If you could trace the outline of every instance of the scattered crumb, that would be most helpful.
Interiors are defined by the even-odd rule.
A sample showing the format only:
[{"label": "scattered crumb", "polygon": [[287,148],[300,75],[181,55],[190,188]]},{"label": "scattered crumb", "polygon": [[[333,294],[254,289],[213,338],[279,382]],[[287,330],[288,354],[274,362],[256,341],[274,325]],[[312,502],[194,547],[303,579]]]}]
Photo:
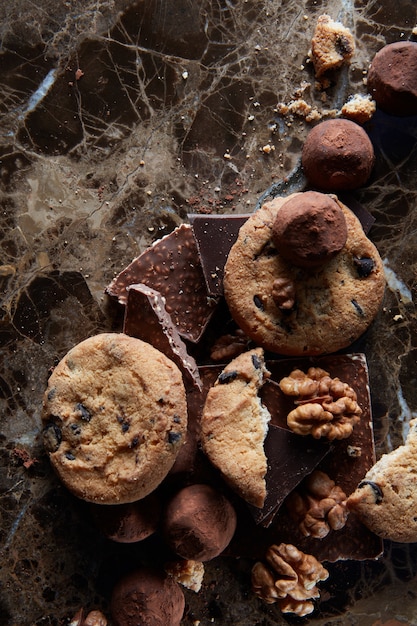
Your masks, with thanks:
[{"label": "scattered crumb", "polygon": [[344,104],[341,110],[342,116],[360,124],[363,124],[371,119],[376,110],[376,104],[370,95],[365,95],[355,94]]},{"label": "scattered crumb", "polygon": [[200,591],[204,576],[204,566],[202,562],[191,560],[184,560],[182,561],[166,563],[165,570],[179,583],[185,587],[197,593]]},{"label": "scattered crumb", "polygon": [[282,116],[289,116],[303,118],[309,123],[320,121],[324,117],[336,117],[338,111],[329,109],[320,111],[314,106],[310,105],[303,98],[298,98],[287,104],[283,103],[279,103],[277,106],[277,112]]},{"label": "scattered crumb", "polygon": [[35,464],[39,462],[36,458],[32,458],[28,452],[24,449],[15,447],[13,450],[13,454],[22,461],[23,466],[27,469],[34,465]]},{"label": "scattered crumb", "polygon": [[349,29],[339,22],[334,21],[329,15],[324,14],[318,17],[316,28],[311,44],[311,50],[309,54],[314,66],[316,77],[319,78],[324,74],[330,70],[337,69],[345,63],[349,62],[353,55],[355,48],[354,38]]}]

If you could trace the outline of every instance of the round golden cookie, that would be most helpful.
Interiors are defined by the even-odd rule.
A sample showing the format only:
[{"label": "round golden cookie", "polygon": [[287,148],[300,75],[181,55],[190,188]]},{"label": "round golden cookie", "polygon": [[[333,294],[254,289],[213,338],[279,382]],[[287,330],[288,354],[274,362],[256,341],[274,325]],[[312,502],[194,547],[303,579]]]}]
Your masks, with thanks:
[{"label": "round golden cookie", "polygon": [[344,213],[347,225],[348,234],[345,246],[334,258],[319,268],[300,268],[283,259],[274,245],[272,239],[272,228],[277,213],[286,201],[298,194],[294,194],[286,198],[276,198],[266,203],[244,223],[226,261],[224,280],[224,294],[232,316],[244,332],[259,345],[268,350],[285,355],[315,355],[334,352],[348,346],[366,330],[378,312],[384,295],[385,280],[382,262],[377,249],[366,236],[357,217],[333,195]]},{"label": "round golden cookie", "polygon": [[50,377],[44,397],[42,416],[44,424],[44,442],[54,469],[68,489],[77,496],[88,501],[104,504],[118,504],[132,502],[143,498],[155,489],[169,472],[184,441],[187,422],[187,410],[185,392],[181,374],[177,366],[158,350],[143,341],[123,334],[103,333],[87,339],[70,350],[57,366]]}]

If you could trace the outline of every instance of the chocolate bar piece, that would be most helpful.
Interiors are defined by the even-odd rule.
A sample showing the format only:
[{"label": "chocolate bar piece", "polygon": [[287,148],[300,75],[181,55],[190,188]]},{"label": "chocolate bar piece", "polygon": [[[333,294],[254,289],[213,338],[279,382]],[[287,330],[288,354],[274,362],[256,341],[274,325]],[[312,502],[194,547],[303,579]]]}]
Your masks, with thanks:
[{"label": "chocolate bar piece", "polygon": [[184,338],[196,343],[200,338],[206,327],[215,309],[217,302],[214,298],[210,298],[206,286],[196,243],[190,225],[183,224],[171,233],[156,242],[128,265],[108,286],[105,291],[110,295],[116,297],[121,304],[127,304],[127,288],[133,284],[143,283],[160,293],[165,299],[165,307],[177,329],[178,333]]},{"label": "chocolate bar piece", "polygon": [[248,505],[255,522],[265,527],[269,526],[286,498],[298,485],[305,477],[312,473],[317,466],[332,449],[328,442],[314,439],[310,437],[301,437],[284,428],[270,424],[264,443],[265,454],[268,460],[266,479],[267,494],[263,508],[261,509]]},{"label": "chocolate bar piece", "polygon": [[188,218],[192,226],[193,231],[200,257],[204,276],[209,294],[213,296],[219,296],[223,295],[223,279],[224,267],[230,250],[237,238],[240,228],[249,216],[244,214],[234,215],[207,215],[189,214]]},{"label": "chocolate bar piece", "polygon": [[159,292],[143,284],[134,284],[127,287],[128,298],[125,312],[123,333],[141,339],[151,344],[175,362],[191,383],[201,389],[201,382],[197,365],[193,357],[188,354],[187,349],[169,315],[166,310],[164,299]]}]

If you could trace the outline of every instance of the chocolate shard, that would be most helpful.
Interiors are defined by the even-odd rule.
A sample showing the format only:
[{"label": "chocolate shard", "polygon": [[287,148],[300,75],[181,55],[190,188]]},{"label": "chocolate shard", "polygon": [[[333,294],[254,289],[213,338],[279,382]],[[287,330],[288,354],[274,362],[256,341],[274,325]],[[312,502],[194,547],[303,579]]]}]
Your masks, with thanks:
[{"label": "chocolate shard", "polygon": [[165,307],[165,300],[159,292],[144,284],[139,283],[127,287],[127,301],[124,320],[123,333],[141,339],[151,344],[175,362],[191,383],[201,389],[201,382],[197,365],[194,358],[188,354],[186,345],[181,338],[170,316]]},{"label": "chocolate shard", "polygon": [[268,461],[267,473],[265,478],[266,482],[267,494],[263,508],[261,509],[248,505],[255,522],[265,527],[269,527],[288,494],[307,476],[311,473],[331,450],[332,446],[327,442],[297,435],[286,429],[270,424],[267,436],[264,442],[264,448]]},{"label": "chocolate shard", "polygon": [[127,301],[127,290],[130,285],[141,283],[146,285],[159,292],[165,299],[165,307],[177,329],[178,333],[184,338],[197,344],[217,306],[217,300],[209,296],[204,278],[196,243],[190,225],[182,224],[168,235],[157,241],[129,264],[106,288],[105,292],[111,296],[116,297],[121,304],[125,305]]},{"label": "chocolate shard", "polygon": [[245,214],[231,215],[207,215],[189,214],[188,218],[192,227],[197,246],[200,256],[204,277],[208,292],[212,296],[219,296],[223,295],[223,279],[224,267],[227,257],[232,246],[236,241],[240,228],[249,216]]}]

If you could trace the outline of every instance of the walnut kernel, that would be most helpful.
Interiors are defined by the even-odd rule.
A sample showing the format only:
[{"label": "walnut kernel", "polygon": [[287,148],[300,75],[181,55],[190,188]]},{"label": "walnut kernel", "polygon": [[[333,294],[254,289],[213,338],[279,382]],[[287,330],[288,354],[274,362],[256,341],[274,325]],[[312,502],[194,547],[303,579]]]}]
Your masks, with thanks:
[{"label": "walnut kernel", "polygon": [[331,530],[339,530],[344,527],[348,516],[346,505],[346,495],[340,487],[323,472],[316,469],[310,476],[306,478],[297,490],[293,491],[287,499],[287,507],[291,515],[298,524],[303,535],[321,539],[328,535]]},{"label": "walnut kernel", "polygon": [[282,543],[278,545],[273,545],[268,548],[265,556],[266,564],[257,561],[252,570],[252,588],[256,595],[268,603],[278,603],[281,611],[285,613],[294,613],[300,616],[308,615],[315,609],[312,600],[320,596],[317,583],[328,578],[328,571],[311,555],[305,554],[292,545]]},{"label": "walnut kernel", "polygon": [[348,384],[343,382],[338,378],[331,378],[328,372],[320,368],[311,367],[306,374],[297,369],[292,372],[290,376],[282,379],[279,385],[284,394],[296,397],[295,404],[298,406],[287,415],[287,423],[290,429],[294,432],[301,435],[311,435],[315,438],[326,437],[330,440],[347,438],[351,435],[354,425],[359,422],[362,411],[357,402],[357,397],[355,392]]},{"label": "walnut kernel", "polygon": [[272,288],[272,297],[276,305],[279,309],[286,310],[290,310],[294,307],[295,301],[295,290],[293,281],[289,279],[283,278],[278,278],[280,279],[275,279]]}]

